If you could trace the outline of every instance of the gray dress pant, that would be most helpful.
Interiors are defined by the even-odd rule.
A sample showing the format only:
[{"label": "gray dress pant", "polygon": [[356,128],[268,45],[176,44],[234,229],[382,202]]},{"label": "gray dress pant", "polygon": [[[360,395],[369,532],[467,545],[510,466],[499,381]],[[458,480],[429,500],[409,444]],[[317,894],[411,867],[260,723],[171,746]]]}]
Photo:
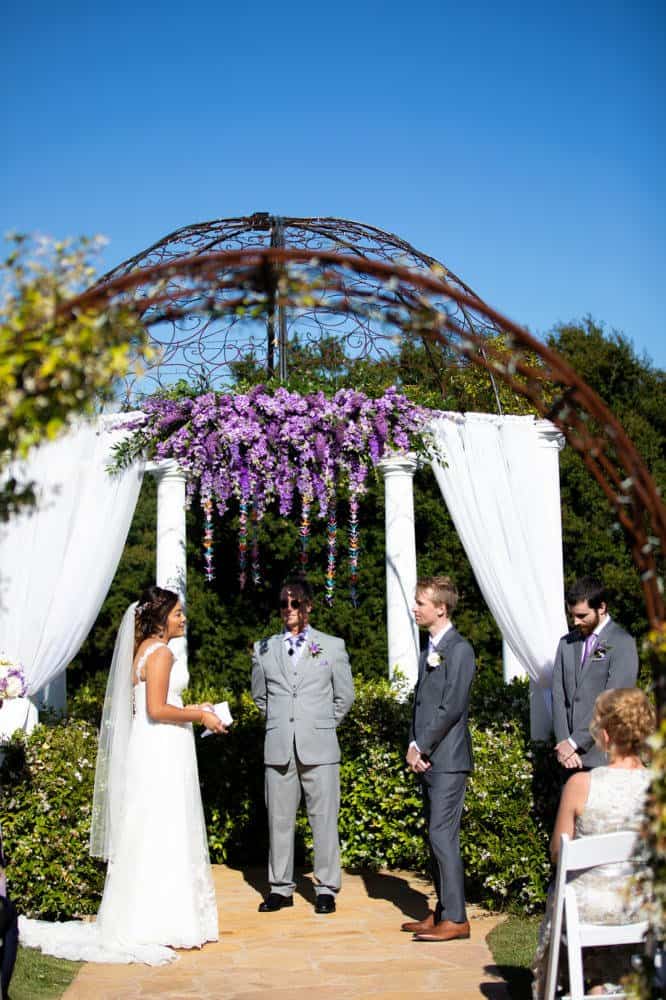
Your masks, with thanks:
[{"label": "gray dress pant", "polygon": [[306,811],[313,835],[315,892],[338,893],[341,883],[340,854],[338,832],[338,818],[340,797],[339,764],[302,765],[293,748],[289,763],[283,766],[265,765],[265,791],[270,838],[268,873],[271,892],[291,897],[296,887],[293,876],[295,827],[296,817],[302,792],[305,798]]},{"label": "gray dress pant", "polygon": [[460,923],[466,921],[463,866],[460,851],[459,833],[468,772],[441,772],[429,770],[421,775],[424,800],[424,810],[427,826],[431,855],[433,879],[438,899],[438,920],[448,920]]}]

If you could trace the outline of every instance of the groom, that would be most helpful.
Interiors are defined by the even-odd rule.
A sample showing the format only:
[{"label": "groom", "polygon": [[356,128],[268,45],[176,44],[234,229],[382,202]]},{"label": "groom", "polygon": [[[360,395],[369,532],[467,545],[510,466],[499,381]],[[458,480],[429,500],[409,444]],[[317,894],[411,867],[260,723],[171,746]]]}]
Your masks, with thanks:
[{"label": "groom", "polygon": [[409,746],[406,758],[411,770],[420,777],[430,847],[433,877],[438,903],[424,920],[404,922],[402,930],[414,933],[414,941],[439,942],[470,938],[470,926],[466,918],[462,864],[459,836],[467,779],[472,769],[472,751],[468,720],[470,690],[475,668],[473,647],[457,632],[450,619],[457,605],[458,593],[452,580],[447,575],[423,578],[417,582],[414,610],[415,623],[429,633],[429,644],[420,657]]},{"label": "groom", "polygon": [[279,601],[284,631],[254,644],[252,667],[252,697],[266,719],[264,754],[265,770],[265,790],[269,828],[269,894],[259,907],[259,912],[272,912],[293,904],[294,843],[296,814],[303,792],[314,842],[315,912],[322,915],[334,912],[341,879],[338,831],[340,750],[335,729],[348,712],[354,700],[354,688],[349,661],[343,640],[313,629],[308,622],[312,607],[312,591],[303,578],[292,578],[283,583]]}]

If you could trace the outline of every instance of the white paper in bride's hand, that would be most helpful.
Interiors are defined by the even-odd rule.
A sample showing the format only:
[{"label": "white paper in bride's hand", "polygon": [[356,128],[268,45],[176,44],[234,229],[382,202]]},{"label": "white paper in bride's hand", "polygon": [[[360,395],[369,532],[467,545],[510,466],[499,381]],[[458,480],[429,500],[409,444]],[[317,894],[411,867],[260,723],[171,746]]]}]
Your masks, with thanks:
[{"label": "white paper in bride's hand", "polygon": [[[213,706],[213,710],[214,712],[224,725],[229,726],[234,722],[230,712],[228,702],[224,701]],[[206,728],[202,734],[201,733],[202,738],[213,735],[213,731]]]}]

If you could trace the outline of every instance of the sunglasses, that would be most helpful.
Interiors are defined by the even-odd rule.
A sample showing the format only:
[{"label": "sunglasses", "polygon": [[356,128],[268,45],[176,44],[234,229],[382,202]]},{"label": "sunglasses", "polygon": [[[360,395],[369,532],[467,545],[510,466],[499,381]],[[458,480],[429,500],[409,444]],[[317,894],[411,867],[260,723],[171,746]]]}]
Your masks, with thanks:
[{"label": "sunglasses", "polygon": [[290,608],[295,609],[299,609],[304,602],[299,599],[281,599],[279,602],[279,607],[282,609]]}]

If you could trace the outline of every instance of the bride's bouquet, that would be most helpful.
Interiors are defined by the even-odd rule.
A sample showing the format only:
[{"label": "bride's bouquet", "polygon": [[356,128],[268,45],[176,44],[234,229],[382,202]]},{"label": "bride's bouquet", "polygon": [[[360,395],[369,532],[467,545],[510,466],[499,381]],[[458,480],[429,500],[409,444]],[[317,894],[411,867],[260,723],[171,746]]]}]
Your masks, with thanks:
[{"label": "bride's bouquet", "polygon": [[23,668],[20,663],[15,663],[8,658],[4,653],[0,652],[0,700],[16,698],[24,696],[27,690],[27,682]]}]

